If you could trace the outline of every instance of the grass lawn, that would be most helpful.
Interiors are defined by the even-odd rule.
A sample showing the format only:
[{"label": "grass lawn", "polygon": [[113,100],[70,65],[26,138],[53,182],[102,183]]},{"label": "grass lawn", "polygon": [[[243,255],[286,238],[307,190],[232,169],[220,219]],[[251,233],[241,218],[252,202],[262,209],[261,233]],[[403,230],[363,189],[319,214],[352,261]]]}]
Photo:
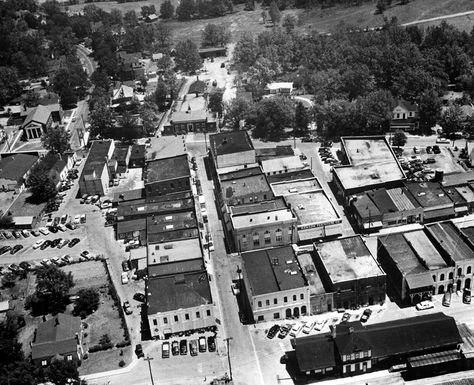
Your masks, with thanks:
[{"label": "grass lawn", "polygon": [[[471,32],[474,26],[474,14],[470,14],[470,15],[455,17],[456,18],[451,18],[444,20],[448,23],[454,26],[458,29],[462,31]],[[433,21],[425,23],[419,24],[420,27],[426,28],[429,26],[431,26],[439,24],[439,21]]]},{"label": "grass lawn", "polygon": [[[96,6],[108,12],[112,9],[119,9],[123,14],[131,10],[135,10],[137,12],[137,16],[141,14],[141,6],[147,6],[154,5],[157,12],[159,14],[161,3],[165,0],[144,0],[146,1],[129,2],[120,4],[114,1],[97,2],[93,3]],[[77,10],[82,10],[87,3],[82,4],[71,5],[67,8],[72,11]],[[172,4],[176,7],[178,0],[171,0]]]},{"label": "grass lawn", "polygon": [[26,202],[27,198],[32,195],[27,191],[21,193],[12,205],[9,210],[13,216],[31,216],[38,217],[46,205],[46,202],[39,204],[33,204]]},{"label": "grass lawn", "polygon": [[[79,369],[79,375],[85,375],[105,371],[115,370],[120,368],[119,363],[122,359],[127,366],[131,362],[133,354],[133,350],[131,346],[129,346],[124,348],[120,349],[115,348],[111,350],[93,353],[89,355],[87,359],[83,360]],[[121,351],[123,351],[123,355],[120,355]]]}]

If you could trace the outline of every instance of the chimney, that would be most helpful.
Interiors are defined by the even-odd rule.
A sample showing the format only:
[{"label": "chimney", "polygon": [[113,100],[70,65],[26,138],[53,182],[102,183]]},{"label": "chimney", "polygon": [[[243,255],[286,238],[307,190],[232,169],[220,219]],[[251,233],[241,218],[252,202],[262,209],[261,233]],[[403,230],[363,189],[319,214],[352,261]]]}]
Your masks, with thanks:
[{"label": "chimney", "polygon": [[59,320],[57,315],[55,318],[55,326],[58,326],[59,324]]}]

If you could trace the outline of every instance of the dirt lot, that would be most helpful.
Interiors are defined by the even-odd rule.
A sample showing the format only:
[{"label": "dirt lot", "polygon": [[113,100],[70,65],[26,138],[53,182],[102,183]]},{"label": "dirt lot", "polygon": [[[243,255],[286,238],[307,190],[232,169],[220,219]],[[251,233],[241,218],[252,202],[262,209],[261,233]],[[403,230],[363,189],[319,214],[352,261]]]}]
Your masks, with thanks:
[{"label": "dirt lot", "polygon": [[97,288],[101,287],[105,287],[108,285],[107,274],[103,264],[101,261],[90,261],[88,262],[84,262],[63,266],[61,269],[67,273],[71,272],[74,278],[75,285],[72,289],[74,293],[83,288],[95,287]]}]

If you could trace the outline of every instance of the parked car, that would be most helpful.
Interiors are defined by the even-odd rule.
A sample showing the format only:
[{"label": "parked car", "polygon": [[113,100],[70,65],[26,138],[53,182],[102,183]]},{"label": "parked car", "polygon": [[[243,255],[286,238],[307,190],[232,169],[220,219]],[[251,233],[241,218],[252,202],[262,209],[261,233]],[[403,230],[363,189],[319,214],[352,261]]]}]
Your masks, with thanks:
[{"label": "parked car", "polygon": [[103,202],[100,207],[102,209],[107,209],[112,207],[112,203],[110,202]]},{"label": "parked car", "polygon": [[80,223],[86,223],[86,214],[82,214],[80,218]]},{"label": "parked car", "polygon": [[11,246],[2,246],[0,249],[0,255],[2,255],[11,250]]},{"label": "parked car", "polygon": [[17,239],[21,238],[21,233],[18,231],[13,231],[12,233],[15,239]]},{"label": "parked car", "polygon": [[21,271],[22,269],[17,265],[13,263],[14,264],[10,264],[8,267],[12,272],[17,273]]},{"label": "parked car", "polygon": [[450,142],[450,140],[446,138],[443,138],[439,137],[436,139],[436,143],[439,144],[449,144]]},{"label": "parked car", "polygon": [[209,336],[207,339],[208,351],[210,352],[214,352],[216,350],[215,337],[213,336]]},{"label": "parked car", "polygon": [[291,325],[287,324],[289,325],[284,325],[280,327],[280,333],[278,334],[278,338],[283,339],[287,336],[291,328]]},{"label": "parked car", "polygon": [[22,230],[21,233],[23,236],[23,237],[27,238],[31,235],[30,234],[27,230]]},{"label": "parked car", "polygon": [[53,257],[55,258],[51,258],[51,262],[56,265],[59,266],[60,266],[64,263],[62,262],[60,257]]},{"label": "parked car", "polygon": [[180,351],[179,350],[179,345],[178,341],[174,340],[176,341],[172,341],[171,347],[172,355],[174,356],[179,355]]},{"label": "parked car", "polygon": [[48,266],[52,264],[52,263],[49,259],[45,258],[43,259],[42,259],[40,263],[44,266]]},{"label": "parked car", "polygon": [[327,321],[328,320],[319,319],[316,323],[314,329],[317,331],[321,331],[326,323]]},{"label": "parked car", "polygon": [[440,154],[441,151],[439,146],[435,145],[432,149],[434,154]]},{"label": "parked car", "polygon": [[20,250],[23,249],[23,245],[16,245],[11,249],[10,253],[13,254],[14,254]]},{"label": "parked car", "polygon": [[181,340],[180,341],[180,355],[186,355],[187,353],[187,340],[185,339]]},{"label": "parked car", "polygon": [[9,239],[13,238],[12,234],[6,231],[3,231],[2,234],[6,239]]},{"label": "parked car", "polygon": [[129,315],[133,313],[133,311],[128,300],[123,303],[123,308],[126,314]]},{"label": "parked car", "polygon": [[280,326],[278,325],[273,325],[269,330],[267,333],[267,338],[272,339],[277,335],[280,330]]},{"label": "parked car", "polygon": [[141,293],[135,293],[133,297],[136,301],[143,302],[144,304],[145,300],[145,295]]},{"label": "parked car", "polygon": [[36,230],[33,230],[32,229],[31,234],[36,237],[40,235],[41,234],[40,232]]},{"label": "parked car", "polygon": [[89,251],[85,250],[82,252],[81,252],[80,256],[84,258],[89,260],[92,259],[93,259],[93,257]]},{"label": "parked car", "polygon": [[169,358],[170,354],[170,345],[168,341],[164,341],[162,344],[162,358]]},{"label": "parked car", "polygon": [[45,240],[41,246],[40,247],[41,250],[43,250],[50,246],[51,245],[51,241],[49,240]]},{"label": "parked car", "polygon": [[436,159],[434,158],[428,158],[422,163],[429,164],[436,163]]},{"label": "parked car", "polygon": [[206,337],[202,336],[198,339],[199,352],[206,352],[207,348]]},{"label": "parked car", "polygon": [[65,225],[68,229],[73,230],[77,229],[77,227],[76,223],[72,222],[70,222]]},{"label": "parked car", "polygon": [[44,227],[42,227],[38,229],[40,233],[44,235],[48,235],[49,233],[48,229]]},{"label": "parked car", "polygon": [[129,281],[128,274],[125,272],[124,271],[121,275],[121,280],[122,284],[127,284]]},{"label": "parked car", "polygon": [[78,214],[76,215],[75,215],[74,219],[74,223],[77,224],[79,224],[81,221],[81,216],[82,215]]},{"label": "parked car", "polygon": [[51,226],[48,228],[51,233],[57,233],[59,231],[57,226]]},{"label": "parked car", "polygon": [[74,238],[70,241],[68,246],[71,248],[73,247],[80,242],[80,239],[78,238]]},{"label": "parked car", "polygon": [[360,319],[361,322],[367,322],[370,317],[372,313],[372,310],[368,308],[366,309],[365,309]]},{"label": "parked car", "polygon": [[65,225],[63,224],[58,225],[57,227],[60,231],[65,232],[67,229]]},{"label": "parked car", "polygon": [[19,267],[23,269],[23,270],[30,271],[32,268],[34,266],[29,263],[25,261],[24,261],[20,263],[19,262]]},{"label": "parked car", "polygon": [[57,246],[57,248],[61,249],[62,248],[68,244],[69,243],[69,239],[63,239]]},{"label": "parked car", "polygon": [[302,324],[298,323],[297,323],[291,328],[290,335],[292,337],[296,337],[297,334],[302,330],[303,326]]},{"label": "parked car", "polygon": [[45,240],[43,239],[38,240],[33,246],[33,249],[37,249],[41,247],[44,244]]},{"label": "parked car", "polygon": [[69,264],[73,262],[73,257],[72,257],[68,255],[64,255],[64,256],[60,258],[66,263]]},{"label": "parked car", "polygon": [[137,344],[135,350],[135,352],[138,358],[144,357],[144,354],[143,349],[141,344]]},{"label": "parked car", "polygon": [[463,303],[468,304],[472,303],[471,302],[471,290],[467,288],[466,287],[463,291]]},{"label": "parked car", "polygon": [[198,347],[197,340],[191,340],[189,343],[189,347],[191,357],[192,356],[197,356],[198,352]]},{"label": "parked car", "polygon": [[416,309],[420,311],[429,309],[434,308],[434,306],[433,302],[427,300],[425,301],[420,302],[416,305]]},{"label": "parked car", "polygon": [[346,322],[350,319],[351,315],[350,313],[345,312],[342,317],[341,322]]},{"label": "parked car", "polygon": [[58,238],[56,239],[55,239],[52,241],[50,246],[52,247],[50,248],[54,248],[56,247],[61,243],[62,239],[63,238]]},{"label": "parked car", "polygon": [[450,307],[451,303],[451,293],[450,291],[446,291],[443,296],[442,305],[446,307]]},{"label": "parked car", "polygon": [[61,216],[60,223],[61,224],[65,225],[68,221],[69,217],[67,214],[63,214],[65,215]]},{"label": "parked car", "polygon": [[315,324],[315,322],[311,322],[313,323],[308,323],[303,327],[302,332],[305,334],[309,334],[313,328]]},{"label": "parked car", "polygon": [[127,260],[123,260],[121,266],[122,264],[122,268],[124,272],[128,272],[130,269],[129,265],[129,261]]}]

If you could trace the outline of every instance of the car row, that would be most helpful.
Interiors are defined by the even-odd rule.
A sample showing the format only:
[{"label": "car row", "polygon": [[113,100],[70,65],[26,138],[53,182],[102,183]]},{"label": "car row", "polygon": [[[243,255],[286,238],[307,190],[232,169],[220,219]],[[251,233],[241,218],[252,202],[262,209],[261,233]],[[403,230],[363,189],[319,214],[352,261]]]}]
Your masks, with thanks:
[{"label": "car row", "polygon": [[80,200],[80,204],[94,204],[100,200],[100,196],[99,195],[95,195],[83,194]]},{"label": "car row", "polygon": [[2,255],[8,252],[10,252],[10,254],[14,254],[20,250],[23,249],[23,245],[19,244],[13,246],[5,245],[0,247],[0,255]]},{"label": "car row", "polygon": [[57,248],[61,249],[67,245],[71,248],[78,244],[81,240],[78,238],[74,238],[70,240],[68,239],[58,238],[53,240],[49,240],[41,239],[39,240],[33,244],[33,249],[37,249],[44,250],[49,247],[53,248]]},{"label": "car row", "polygon": [[169,341],[164,341],[162,344],[162,358],[169,358],[171,353],[173,356],[182,355],[187,355],[189,345],[189,351],[191,356],[195,356],[199,353],[204,353],[207,351],[211,352],[215,352],[216,348],[215,337],[213,336],[206,337],[202,336],[197,339],[190,340],[189,343],[185,338],[179,341],[175,340],[170,343]]},{"label": "car row", "polygon": [[331,165],[332,166],[340,165],[341,163],[339,160],[335,159],[329,147],[320,147],[318,150],[320,157],[323,162]]},{"label": "car row", "polygon": [[20,230],[15,230],[13,231],[4,231],[0,232],[0,240],[5,239],[7,240],[14,239],[28,238],[31,234],[28,230],[24,230],[18,231]]}]

